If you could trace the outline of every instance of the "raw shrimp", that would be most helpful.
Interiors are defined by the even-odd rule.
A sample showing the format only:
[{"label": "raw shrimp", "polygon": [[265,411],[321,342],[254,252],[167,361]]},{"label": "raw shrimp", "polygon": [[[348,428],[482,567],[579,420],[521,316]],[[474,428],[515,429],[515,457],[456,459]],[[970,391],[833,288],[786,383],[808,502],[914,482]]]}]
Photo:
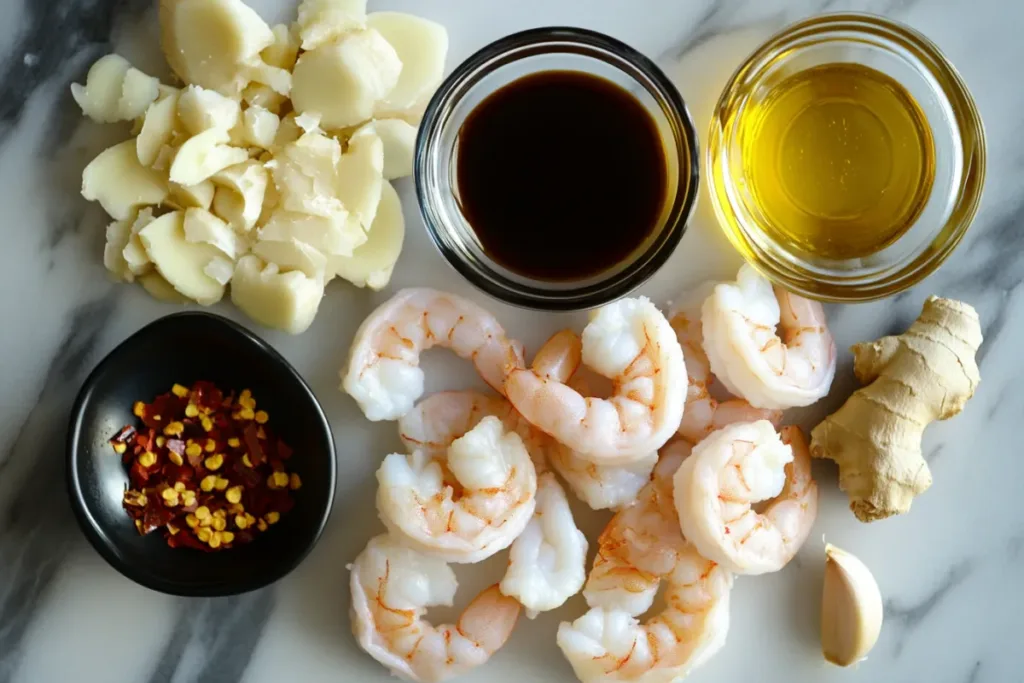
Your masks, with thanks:
[{"label": "raw shrimp", "polygon": [[729,597],[733,576],[721,567],[701,556],[691,544],[683,547],[677,562],[666,577],[665,608],[643,624],[626,610],[593,608],[572,623],[560,623],[556,641],[582,683],[625,681],[640,683],[669,683],[678,680],[708,660],[725,642],[729,624]]},{"label": "raw shrimp", "polygon": [[515,433],[507,432],[498,417],[488,416],[448,448],[446,462],[420,449],[409,455],[393,454],[387,456],[378,471],[377,507],[380,516],[389,529],[416,550],[439,557],[449,562],[474,563],[508,547],[522,532],[534,513],[537,482],[536,471],[521,438]]},{"label": "raw shrimp", "polygon": [[[789,562],[807,538],[817,514],[818,489],[811,476],[810,456],[804,436],[797,427],[784,427],[782,439],[768,421],[732,425],[713,433],[694,448],[691,456],[684,461],[674,476],[674,495],[680,526],[686,538],[696,546],[700,553],[736,573],[759,574],[779,570]],[[760,514],[751,507],[756,503],[771,499]]]},{"label": "raw shrimp", "polygon": [[452,442],[466,434],[486,416],[495,416],[501,420],[506,430],[514,432],[520,436],[532,460],[538,474],[547,471],[550,452],[554,444],[553,440],[523,419],[507,401],[501,397],[470,390],[437,392],[423,399],[411,410],[398,420],[400,437],[410,452],[421,449],[434,457],[444,457]]},{"label": "raw shrimp", "polygon": [[[581,589],[586,576],[586,555],[588,546],[585,536],[577,528],[563,490],[550,471],[538,476],[535,514],[510,549],[508,570],[500,585],[503,593],[517,598],[528,610],[528,616],[556,608]],[[521,435],[539,473],[544,471],[545,453],[554,442],[522,419],[504,399],[471,391],[435,393],[420,402],[399,421],[401,437],[408,447],[422,449],[441,458],[453,442],[475,427],[485,417],[492,415],[502,420],[506,428]]]},{"label": "raw shrimp", "polygon": [[[633,462],[623,465],[601,465],[581,457],[563,444],[551,439],[551,446],[548,450],[549,463],[569,485],[577,497],[593,509],[615,509],[632,504],[641,489],[647,482],[658,457],[656,451]],[[595,395],[582,372],[578,372],[581,362],[582,342],[578,334],[570,330],[562,330],[551,337],[536,354],[531,367],[534,372],[546,379],[566,384],[585,397]]]},{"label": "raw shrimp", "polygon": [[521,605],[513,599],[503,596],[496,585],[484,590],[467,606],[455,625],[434,626],[423,620],[426,608],[440,605],[451,606],[457,589],[457,581],[450,567],[440,559],[422,555],[403,545],[393,537],[384,535],[373,538],[350,567],[352,600],[351,615],[353,632],[360,647],[397,676],[407,680],[431,683],[455,677],[483,664],[508,640],[518,619]]},{"label": "raw shrimp", "polygon": [[719,401],[712,397],[710,390],[714,380],[707,355],[704,351],[701,318],[701,305],[713,291],[714,283],[706,283],[676,304],[671,313],[670,322],[683,349],[688,378],[688,386],[684,413],[678,430],[678,434],[692,443],[697,443],[713,431],[729,424],[767,419],[776,424],[781,420],[782,412],[778,410],[765,410],[752,407],[747,401],[737,398]]},{"label": "raw shrimp", "polygon": [[582,361],[590,368],[613,381],[614,395],[608,399],[585,397],[565,383],[552,380],[532,369],[512,367],[506,378],[505,393],[511,403],[527,420],[583,457],[599,464],[624,464],[645,458],[662,446],[675,432],[682,416],[686,389],[685,367],[682,350],[668,321],[648,299],[640,298],[621,300],[603,307],[595,313],[582,334]]},{"label": "raw shrimp", "polygon": [[597,555],[583,593],[589,606],[628,611],[631,615],[639,615],[651,607],[647,597],[652,599],[660,579],[671,572],[687,545],[681,533],[673,502],[673,475],[690,451],[690,444],[678,439],[662,449],[659,460],[649,480],[632,506],[620,510],[611,520],[599,537]]},{"label": "raw shrimp", "polygon": [[773,286],[749,265],[743,265],[735,283],[717,285],[702,306],[703,345],[715,376],[733,393],[758,408],[779,409],[810,405],[827,394],[834,376],[836,364],[836,348],[821,304],[794,295]]},{"label": "raw shrimp", "polygon": [[531,619],[539,612],[551,610],[561,606],[566,600],[580,591],[586,578],[586,559],[588,544],[585,535],[577,528],[564,491],[552,473],[548,471],[539,478],[535,514],[523,532],[515,541],[510,549],[508,569],[500,584],[500,589],[503,594],[516,598],[527,610],[527,614]]},{"label": "raw shrimp", "polygon": [[493,315],[471,301],[452,294],[421,288],[402,290],[370,314],[357,331],[351,347],[347,369],[343,374],[342,388],[353,397],[369,420],[394,420],[407,413],[424,391],[424,372],[419,366],[420,353],[436,345],[448,347],[461,357],[472,360],[479,373],[490,386],[502,392],[507,369],[524,366],[522,344],[510,339]]}]

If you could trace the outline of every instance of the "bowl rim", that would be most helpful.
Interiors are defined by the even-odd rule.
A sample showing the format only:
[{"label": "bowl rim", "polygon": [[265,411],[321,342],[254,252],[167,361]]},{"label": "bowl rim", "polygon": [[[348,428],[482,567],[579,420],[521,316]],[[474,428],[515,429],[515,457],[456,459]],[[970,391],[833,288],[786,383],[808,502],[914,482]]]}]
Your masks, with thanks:
[{"label": "bowl rim", "polygon": [[[314,392],[297,370],[270,344],[243,326],[225,317],[205,311],[182,311],[157,318],[132,333],[105,355],[84,380],[71,407],[65,443],[65,484],[72,510],[79,527],[90,544],[109,565],[125,577],[142,586],[164,594],[186,597],[220,597],[244,594],[266,587],[286,577],[305,560],[322,537],[333,511],[337,480],[337,461],[335,441],[329,420]],[[133,565],[120,558],[112,549],[112,543],[107,541],[92,517],[75,464],[80,458],[79,442],[84,423],[84,411],[92,397],[97,380],[115,360],[123,349],[145,334],[152,334],[153,329],[176,323],[181,320],[203,320],[223,327],[253,344],[273,361],[277,361],[310,399],[327,438],[328,483],[326,499],[309,543],[281,571],[243,573],[234,581],[212,585],[205,583],[184,585],[138,572]]]},{"label": "bowl rim", "polygon": [[[431,242],[449,266],[477,289],[498,300],[520,308],[545,311],[576,311],[594,308],[628,295],[647,281],[669,260],[685,234],[699,193],[702,159],[698,132],[682,94],[665,72],[654,60],[619,39],[594,30],[564,25],[553,25],[527,29],[506,35],[483,46],[458,64],[439,86],[427,104],[417,136],[414,151],[414,182],[420,214]],[[488,63],[510,52],[547,42],[579,45],[606,50],[641,72],[657,87],[671,111],[668,113],[676,133],[673,148],[685,149],[688,159],[680,161],[679,177],[687,181],[685,191],[677,193],[659,237],[644,249],[635,266],[631,265],[609,279],[561,290],[548,290],[529,285],[507,286],[504,276],[476,269],[447,245],[441,234],[449,232],[440,218],[425,177],[430,153],[437,148],[433,141],[442,128],[446,115],[458,100],[460,88],[479,79],[481,68],[489,73]],[[499,68],[506,63],[501,62],[492,68]]]},{"label": "bowl rim", "polygon": [[[925,34],[901,21],[876,13],[860,11],[835,11],[795,20],[775,32],[745,56],[723,86],[708,127],[708,143],[704,158],[711,204],[720,228],[745,261],[770,280],[801,296],[827,303],[859,303],[887,298],[915,286],[941,267],[963,239],[977,216],[984,193],[987,165],[987,135],[977,102],[957,68],[938,45]],[[941,90],[950,100],[958,130],[962,136],[963,172],[956,201],[947,219],[913,261],[879,284],[878,280],[850,284],[817,281],[797,271],[784,259],[757,245],[748,234],[749,226],[738,214],[735,204],[722,187],[732,181],[720,177],[715,160],[717,155],[725,155],[722,113],[736,96],[737,85],[756,66],[760,66],[771,53],[779,51],[808,33],[818,33],[838,30],[891,34],[918,50],[912,57],[934,77],[938,71],[945,79],[936,79]],[[939,247],[932,249],[941,233],[948,230],[949,234]],[[929,257],[921,261],[921,253]]]}]

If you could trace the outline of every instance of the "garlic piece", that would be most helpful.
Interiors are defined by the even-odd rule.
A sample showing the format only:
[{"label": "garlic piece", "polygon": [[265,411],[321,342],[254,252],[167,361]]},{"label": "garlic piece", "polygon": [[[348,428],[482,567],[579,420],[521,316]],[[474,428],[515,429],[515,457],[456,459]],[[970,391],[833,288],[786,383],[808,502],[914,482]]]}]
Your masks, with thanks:
[{"label": "garlic piece", "polygon": [[371,121],[358,128],[351,138],[354,139],[362,135],[375,135],[379,137],[383,145],[383,176],[387,181],[412,175],[417,128],[402,119],[382,119]]},{"label": "garlic piece", "polygon": [[152,221],[141,230],[139,235],[148,255],[160,273],[174,289],[186,297],[204,305],[212,305],[222,298],[225,287],[203,271],[210,260],[220,255],[219,250],[209,244],[190,242],[185,237],[183,211],[174,211]]},{"label": "garlic piece", "polygon": [[216,257],[209,262],[204,268],[204,273],[221,284],[226,285],[230,282],[233,276],[235,268],[235,261],[222,257]]},{"label": "garlic piece", "polygon": [[150,271],[139,277],[138,281],[149,295],[158,300],[166,303],[177,304],[184,304],[189,303],[189,299],[181,294],[176,290],[156,271]]},{"label": "garlic piece", "polygon": [[446,29],[438,23],[416,16],[398,12],[375,12],[367,16],[367,27],[380,33],[395,50],[402,65],[401,73],[396,84],[382,99],[376,107],[378,112],[398,112],[408,110],[433,93],[442,81],[448,49],[448,35]]},{"label": "garlic piece", "polygon": [[151,104],[156,101],[159,95],[159,80],[134,68],[129,68],[122,83],[122,90],[117,106],[119,120],[130,120],[135,119],[143,115]]},{"label": "garlic piece", "polygon": [[98,201],[107,213],[116,220],[127,220],[135,214],[139,207],[160,204],[168,195],[168,184],[161,175],[139,163],[134,140],[127,140],[100,153],[83,171],[82,196],[91,201]]},{"label": "garlic piece", "polygon": [[224,219],[229,221],[238,231],[247,232],[255,225],[261,214],[269,180],[269,174],[262,164],[253,160],[249,160],[226,168],[211,177],[213,182],[223,188],[229,189],[241,201],[223,200],[221,207],[230,215],[220,215]]},{"label": "garlic piece", "polygon": [[200,183],[225,168],[248,160],[248,154],[246,150],[232,147],[226,144],[230,138],[226,130],[212,128],[190,138],[181,145],[170,167],[170,181],[185,185],[192,185]]},{"label": "garlic piece", "polygon": [[228,131],[235,126],[241,115],[240,106],[238,102],[217,92],[190,84],[180,95],[177,108],[178,117],[187,132],[193,136],[213,128]]},{"label": "garlic piece", "polygon": [[229,224],[235,232],[244,233],[248,231],[244,217],[245,205],[244,199],[235,191],[227,187],[217,187],[211,209],[212,213]]},{"label": "garlic piece", "polygon": [[296,122],[297,115],[293,112],[290,112],[280,120],[278,130],[273,143],[272,148],[281,148],[297,141],[303,135],[303,131]]},{"label": "garlic piece", "polygon": [[826,560],[821,619],[821,639],[824,658],[831,663],[840,666],[849,666],[864,658],[877,641],[883,620],[883,605],[880,590],[877,583],[867,566],[855,556],[828,543],[825,550]]},{"label": "garlic piece", "polygon": [[231,97],[237,96],[248,83],[251,70],[261,63],[260,52],[274,43],[275,37],[271,29],[255,11],[239,0],[161,0],[159,16],[162,48],[168,63],[183,82],[201,86]]},{"label": "garlic piece", "polygon": [[300,113],[308,112],[321,114],[321,125],[326,129],[336,129],[354,125],[371,118],[376,104],[396,87],[403,67],[396,51],[378,31],[370,29],[344,35],[335,41],[327,43],[301,55],[294,69],[291,96],[295,110]]},{"label": "garlic piece", "polygon": [[337,174],[342,158],[341,147],[337,140],[315,133],[303,134],[298,140],[285,146],[278,151],[274,160],[266,165],[271,168],[276,188],[280,194],[281,207],[288,210],[330,218],[347,210],[338,194]]},{"label": "garlic piece", "polygon": [[231,287],[231,301],[256,322],[267,327],[280,329],[295,335],[305,331],[313,321],[324,292],[324,283],[322,279],[312,279],[297,270],[284,273],[274,264],[267,264],[257,256],[250,254],[240,259],[236,266]]},{"label": "garlic piece", "polygon": [[123,256],[123,252],[129,241],[132,222],[127,220],[111,222],[106,229],[106,240],[104,248],[103,260],[105,268],[118,280],[129,282],[134,281],[134,276]]},{"label": "garlic piece", "polygon": [[139,161],[143,166],[152,167],[156,161],[162,148],[169,143],[177,125],[177,107],[179,94],[175,93],[167,96],[151,105],[146,112],[142,127],[135,141],[137,154]]},{"label": "garlic piece", "polygon": [[247,145],[267,149],[273,145],[280,125],[280,118],[275,114],[257,104],[246,109],[243,115],[241,130],[243,142]]},{"label": "garlic piece", "polygon": [[300,241],[328,256],[350,256],[356,248],[366,242],[367,238],[366,234],[356,221],[348,220],[347,213],[341,213],[330,218],[289,211],[278,210],[271,213],[265,224],[259,231],[259,239],[270,241],[287,241],[293,239]]},{"label": "garlic piece", "polygon": [[337,192],[342,204],[352,217],[366,230],[370,229],[381,198],[381,190],[383,182],[384,152],[383,144],[380,138],[374,134],[364,134],[351,140],[348,149],[337,164]]},{"label": "garlic piece", "polygon": [[389,282],[403,245],[405,230],[405,225],[400,198],[390,183],[384,182],[379,206],[366,243],[355,249],[350,257],[331,257],[328,262],[328,271],[360,287],[368,287],[374,290],[383,289]]},{"label": "garlic piece", "polygon": [[122,251],[122,257],[130,273],[135,276],[140,276],[152,271],[152,263],[139,236],[140,231],[154,220],[152,207],[148,207],[139,212],[131,223],[128,240]]},{"label": "garlic piece", "polygon": [[236,233],[225,221],[206,210],[196,208],[192,208],[185,211],[183,225],[185,238],[188,242],[208,244],[216,248],[233,262],[247,250],[248,246],[243,238]]},{"label": "garlic piece", "polygon": [[127,60],[116,54],[108,54],[97,60],[88,70],[85,86],[75,83],[71,85],[72,96],[85,115],[94,121],[101,123],[114,122],[120,120],[118,104],[122,95],[125,77],[131,66]]},{"label": "garlic piece", "polygon": [[365,27],[367,0],[305,0],[299,5],[296,24],[301,40],[302,50],[312,50],[348,32],[359,30]]},{"label": "garlic piece", "polygon": [[263,108],[275,114],[280,114],[281,108],[287,100],[283,95],[275,92],[267,86],[259,83],[251,83],[243,90],[242,97],[243,101],[251,107],[258,106]]},{"label": "garlic piece", "polygon": [[283,271],[297,270],[312,278],[323,278],[327,260],[323,254],[308,244],[293,238],[283,240],[262,240],[253,245],[252,252],[267,262],[275,264]]},{"label": "garlic piece", "polygon": [[279,24],[273,27],[274,42],[261,52],[262,60],[268,65],[289,71],[295,66],[299,49],[299,41],[287,25]]},{"label": "garlic piece", "polygon": [[166,203],[175,208],[184,209],[194,207],[204,209],[209,209],[212,203],[216,189],[212,181],[208,179],[195,185],[185,186],[173,182],[169,183],[170,193]]}]

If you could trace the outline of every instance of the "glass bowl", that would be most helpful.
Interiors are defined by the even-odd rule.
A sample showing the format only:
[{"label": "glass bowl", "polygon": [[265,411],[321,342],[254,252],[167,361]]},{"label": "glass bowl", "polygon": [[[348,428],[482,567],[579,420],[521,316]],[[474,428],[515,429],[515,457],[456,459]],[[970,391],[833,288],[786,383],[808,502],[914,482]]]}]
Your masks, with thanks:
[{"label": "glass bowl", "polygon": [[[746,59],[727,84],[711,120],[707,157],[712,205],[729,240],[754,267],[774,282],[796,293],[822,301],[843,302],[865,301],[886,297],[914,285],[938,267],[959,243],[974,217],[980,201],[985,172],[985,139],[982,122],[973,100],[959,74],[932,42],[914,30],[884,18],[866,14],[833,14],[807,19],[782,30]],[[868,256],[854,259],[829,259],[808,252],[793,244],[780,242],[760,226],[759,211],[744,178],[744,162],[739,121],[747,111],[763,102],[775,85],[796,72],[827,63],[858,63],[882,72],[904,86],[920,106],[931,128],[935,152],[935,177],[925,206],[911,226],[895,242]]]},{"label": "glass bowl", "polygon": [[[682,98],[667,76],[651,61],[627,45],[605,35],[583,29],[553,27],[530,30],[507,36],[481,49],[456,68],[435,93],[426,110],[417,139],[414,177],[421,212],[431,239],[447,261],[472,284],[492,296],[521,307],[551,310],[575,310],[595,307],[625,295],[648,279],[667,259],[682,236],[696,197],[699,173],[699,156],[695,129]],[[548,281],[526,277],[502,266],[486,253],[460,206],[457,167],[460,128],[472,110],[493,92],[520,78],[543,71],[576,71],[598,76],[615,83],[635,96],[650,114],[662,138],[666,168],[667,195],[659,220],[649,237],[622,262],[598,275],[584,279]]]}]

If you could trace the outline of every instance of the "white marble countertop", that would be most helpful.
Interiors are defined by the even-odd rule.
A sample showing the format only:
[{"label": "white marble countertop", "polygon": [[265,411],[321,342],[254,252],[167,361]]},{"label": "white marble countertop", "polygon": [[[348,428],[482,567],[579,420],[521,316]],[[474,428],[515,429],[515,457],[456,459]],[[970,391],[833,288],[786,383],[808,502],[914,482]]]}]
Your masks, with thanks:
[{"label": "white marble countertop", "polygon": [[[145,323],[174,310],[133,287],[110,284],[101,265],[103,216],[77,194],[84,162],[123,132],[83,123],[67,88],[98,55],[115,48],[146,69],[159,74],[154,0],[7,0],[0,7],[0,204],[4,213],[0,254],[0,589],[0,683],[274,682],[386,681],[386,672],[358,650],[349,632],[346,564],[379,528],[373,511],[373,473],[382,455],[399,445],[392,425],[367,425],[352,402],[337,390],[337,372],[358,322],[385,296],[334,284],[312,328],[299,338],[258,330],[293,362],[310,382],[332,420],[344,473],[328,533],[305,563],[279,586],[230,599],[179,600],[142,589],[116,573],[88,546],[72,519],[62,482],[66,412],[84,376],[108,350]],[[858,0],[847,2],[812,0],[519,0],[371,0],[371,7],[411,10],[445,23],[451,35],[450,67],[485,43],[517,29],[548,24],[576,24],[612,34],[656,58],[674,77],[702,131],[722,82],[754,44],[795,18],[838,9],[873,10],[906,22],[933,38],[959,68],[980,106],[989,138],[988,180],[982,209],[967,239],[941,270],[910,292],[876,304],[830,309],[831,324],[841,346],[904,327],[930,293],[967,300],[981,311],[986,340],[980,356],[983,384],[962,415],[928,430],[924,444],[936,482],[907,516],[865,526],[853,519],[827,462],[815,467],[823,486],[822,509],[811,539],[795,561],[779,574],[738,579],[733,595],[731,631],[725,649],[690,680],[806,683],[826,681],[1012,683],[1024,680],[1019,649],[1024,635],[1024,509],[1019,502],[1024,462],[1015,449],[1024,401],[1017,393],[1024,315],[1024,194],[1021,190],[1023,90],[1014,74],[1024,59],[1024,5],[996,0]],[[820,657],[817,632],[824,537],[858,554],[874,569],[886,599],[886,619],[879,645],[855,671],[829,668]],[[400,184],[410,227],[406,250],[391,286],[430,285],[470,295],[491,307],[512,333],[533,347],[566,319],[508,309],[470,290],[427,243],[408,180]],[[556,624],[583,612],[578,598],[565,608],[521,625],[493,661],[464,680],[556,682],[573,680],[553,641]],[[702,199],[677,254],[642,291],[660,302],[707,276],[730,275],[738,264]],[[464,387],[473,377],[458,361],[438,352],[427,359],[429,389]],[[827,408],[836,407],[853,383],[849,356],[844,350],[833,398],[800,418],[809,426]],[[500,568],[501,561],[459,570],[466,594]],[[268,20],[291,18],[292,0],[254,2]],[[592,535],[607,517],[594,514],[583,522]],[[224,304],[215,310],[242,320]]]}]

